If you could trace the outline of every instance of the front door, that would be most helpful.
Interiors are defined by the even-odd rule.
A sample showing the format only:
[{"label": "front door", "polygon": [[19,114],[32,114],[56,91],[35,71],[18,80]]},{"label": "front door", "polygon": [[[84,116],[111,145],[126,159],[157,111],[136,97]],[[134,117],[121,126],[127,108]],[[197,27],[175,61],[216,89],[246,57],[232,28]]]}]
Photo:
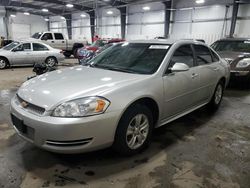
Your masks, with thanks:
[{"label": "front door", "polygon": [[[200,75],[199,75],[197,66],[195,66],[194,56],[193,51],[190,45],[183,45],[176,50],[173,55],[170,61],[166,74],[163,78],[164,90],[164,121],[173,117],[189,109],[197,104],[197,97],[198,93],[199,79]],[[183,63],[189,66],[190,69],[186,71],[173,73],[169,70],[173,67],[175,63]]]},{"label": "front door", "polygon": [[30,58],[31,52],[31,44],[29,43],[25,43],[21,44],[12,50],[13,56],[12,55],[12,60],[11,62],[15,65],[26,65],[31,64],[31,59],[33,58]]}]

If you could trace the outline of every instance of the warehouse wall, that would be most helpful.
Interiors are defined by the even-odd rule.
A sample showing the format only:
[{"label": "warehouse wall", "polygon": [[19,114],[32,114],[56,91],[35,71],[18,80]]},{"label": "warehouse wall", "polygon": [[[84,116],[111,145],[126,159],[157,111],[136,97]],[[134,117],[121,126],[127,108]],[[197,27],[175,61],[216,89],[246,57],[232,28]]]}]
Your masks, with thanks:
[{"label": "warehouse wall", "polygon": [[7,37],[5,24],[4,21],[5,11],[4,7],[1,7],[0,5],[0,36],[2,36]]},{"label": "warehouse wall", "polygon": [[226,5],[215,5],[211,6],[201,7],[186,9],[180,9],[173,12],[173,16],[172,21],[173,22],[170,33],[170,38],[176,39],[183,38],[192,38],[203,39],[209,44],[220,38],[224,37],[229,34],[230,28],[230,22],[229,18],[231,17],[232,13],[232,7],[226,8]]},{"label": "warehouse wall", "polygon": [[32,15],[27,16],[22,13],[16,13],[16,17],[15,18],[11,17],[9,17],[9,22],[8,27],[10,38],[17,39],[21,38],[25,38],[29,37],[33,34],[37,32],[46,31],[48,30],[47,23],[42,16]]},{"label": "warehouse wall", "polygon": [[235,32],[237,37],[250,37],[250,6],[249,4],[247,5],[240,5],[239,10],[239,11],[238,15],[239,19],[236,24],[236,28]]},{"label": "warehouse wall", "polygon": [[[120,12],[118,9],[112,8],[108,8],[110,9],[100,9],[98,12],[97,29],[96,33],[100,35],[101,37],[106,38],[120,38],[121,36],[121,27],[120,16]],[[112,15],[108,15],[107,12],[108,11],[112,11],[113,13]]]},{"label": "warehouse wall", "polygon": [[[147,4],[130,6],[128,8],[127,29],[127,34],[126,38],[129,39],[151,39],[157,36],[163,36],[164,34],[164,5],[161,3],[151,3]],[[151,7],[149,8],[152,8],[148,11],[145,11],[141,8],[146,5]]]}]

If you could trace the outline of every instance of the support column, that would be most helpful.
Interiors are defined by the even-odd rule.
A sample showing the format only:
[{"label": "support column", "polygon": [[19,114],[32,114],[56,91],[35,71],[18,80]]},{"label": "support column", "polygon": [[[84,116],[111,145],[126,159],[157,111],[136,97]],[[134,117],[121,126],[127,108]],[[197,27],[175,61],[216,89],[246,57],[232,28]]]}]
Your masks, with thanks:
[{"label": "support column", "polygon": [[171,10],[170,10],[172,7],[172,0],[167,1],[162,3],[165,5],[165,11],[164,26],[164,37],[168,38],[169,36],[170,26]]},{"label": "support column", "polygon": [[120,10],[121,24],[121,38],[124,39],[125,39],[126,35],[126,20],[127,12],[127,8],[126,6],[124,7],[117,8]]},{"label": "support column", "polygon": [[91,35],[91,39],[93,43],[93,39],[95,34],[95,11],[94,10],[90,12],[88,12],[90,19],[90,23]]},{"label": "support column", "polygon": [[239,4],[236,0],[234,0],[233,6],[233,10],[232,15],[231,22],[230,35],[228,36],[233,37],[235,30],[237,19],[238,14]]},{"label": "support column", "polygon": [[66,20],[66,23],[68,34],[69,39],[72,39],[72,15],[71,14],[68,14],[64,15],[64,16]]}]

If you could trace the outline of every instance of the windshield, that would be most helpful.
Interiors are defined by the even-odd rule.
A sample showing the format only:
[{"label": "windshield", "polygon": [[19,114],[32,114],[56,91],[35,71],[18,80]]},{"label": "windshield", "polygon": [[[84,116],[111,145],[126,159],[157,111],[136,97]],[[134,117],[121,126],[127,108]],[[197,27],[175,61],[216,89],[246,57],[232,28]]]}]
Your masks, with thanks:
[{"label": "windshield", "polygon": [[2,48],[2,49],[6,50],[10,50],[14,48],[21,43],[17,42],[13,42],[8,45]]},{"label": "windshield", "polygon": [[227,51],[242,52],[246,52],[250,53],[250,41],[248,40],[244,40],[246,41],[219,41],[215,42],[212,46],[213,49],[214,47],[214,50],[219,51]]},{"label": "windshield", "polygon": [[111,70],[131,73],[146,74],[152,74],[157,71],[169,49],[169,45],[150,44],[138,43],[122,43],[109,48],[99,55],[90,61],[89,64],[93,67],[101,68]]},{"label": "windshield", "polygon": [[39,39],[41,37],[42,33],[36,33],[32,35],[32,38]]}]

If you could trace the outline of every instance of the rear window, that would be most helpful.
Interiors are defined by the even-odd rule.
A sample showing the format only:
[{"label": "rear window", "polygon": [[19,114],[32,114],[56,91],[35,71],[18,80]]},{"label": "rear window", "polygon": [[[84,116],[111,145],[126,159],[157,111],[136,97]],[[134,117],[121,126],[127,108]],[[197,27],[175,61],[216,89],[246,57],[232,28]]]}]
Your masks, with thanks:
[{"label": "rear window", "polygon": [[194,45],[194,47],[196,54],[196,58],[198,65],[203,65],[212,63],[213,61],[210,51],[211,50],[207,47],[202,45]]},{"label": "rear window", "polygon": [[33,43],[33,51],[46,51],[49,49],[47,47],[41,44],[37,43]]}]

